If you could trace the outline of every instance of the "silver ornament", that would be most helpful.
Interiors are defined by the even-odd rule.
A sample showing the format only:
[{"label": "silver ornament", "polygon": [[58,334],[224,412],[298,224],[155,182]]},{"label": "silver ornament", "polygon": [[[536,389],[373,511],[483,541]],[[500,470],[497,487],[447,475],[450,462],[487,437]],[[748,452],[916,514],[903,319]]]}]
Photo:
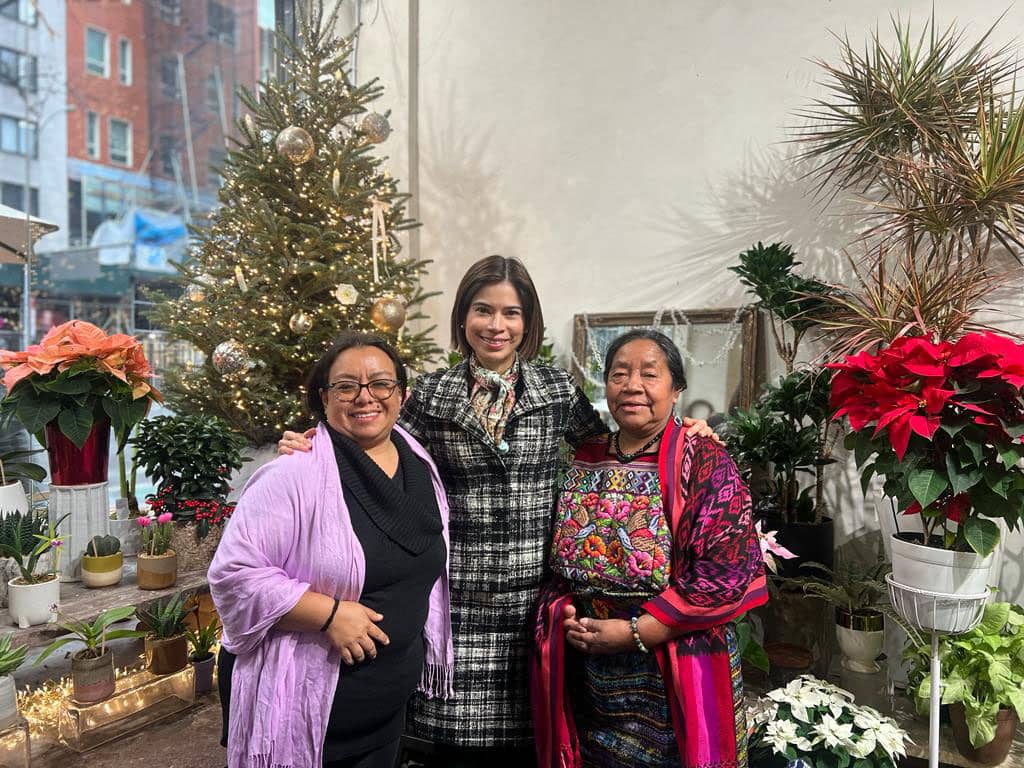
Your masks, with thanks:
[{"label": "silver ornament", "polygon": [[276,151],[294,165],[301,165],[309,161],[315,153],[315,144],[310,134],[304,129],[298,126],[289,126],[280,132],[275,141]]},{"label": "silver ornament", "polygon": [[359,298],[359,294],[356,288],[350,284],[338,284],[334,294],[339,303],[344,306],[349,306],[355,304]]},{"label": "silver ornament", "polygon": [[223,375],[232,375],[246,370],[252,366],[252,362],[248,352],[242,344],[232,338],[215,347],[211,359],[214,368]]},{"label": "silver ornament", "polygon": [[393,295],[386,295],[377,299],[371,308],[370,318],[374,325],[382,331],[395,333],[405,324],[406,315],[406,308],[404,300]]},{"label": "silver ornament", "polygon": [[390,134],[391,128],[387,118],[379,113],[369,113],[363,117],[359,127],[361,132],[370,143],[380,143],[386,140]]},{"label": "silver ornament", "polygon": [[335,143],[343,143],[349,139],[354,133],[352,126],[347,120],[343,120],[332,127],[329,132],[329,138]]},{"label": "silver ornament", "polygon": [[302,335],[308,332],[313,326],[313,318],[301,310],[292,315],[289,320],[289,329],[296,334]]}]

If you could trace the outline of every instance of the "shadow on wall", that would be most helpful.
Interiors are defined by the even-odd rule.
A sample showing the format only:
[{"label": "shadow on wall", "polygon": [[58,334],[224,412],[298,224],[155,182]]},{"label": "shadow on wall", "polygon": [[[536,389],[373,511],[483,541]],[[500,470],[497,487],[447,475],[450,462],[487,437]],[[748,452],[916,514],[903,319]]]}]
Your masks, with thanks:
[{"label": "shadow on wall", "polygon": [[739,169],[709,180],[701,206],[693,208],[673,207],[657,219],[643,223],[679,242],[671,249],[651,257],[653,273],[664,277],[663,281],[640,280],[634,287],[637,306],[649,307],[666,305],[666,295],[680,297],[670,301],[677,307],[680,301],[693,308],[745,304],[744,290],[735,275],[726,268],[736,263],[738,254],[757,242],[783,241],[793,245],[807,272],[830,281],[849,276],[850,269],[842,250],[857,237],[856,218],[849,214],[863,209],[856,201],[822,199],[817,193],[817,181],[809,176],[815,167],[797,157],[797,147],[785,144],[762,149],[748,148]]}]

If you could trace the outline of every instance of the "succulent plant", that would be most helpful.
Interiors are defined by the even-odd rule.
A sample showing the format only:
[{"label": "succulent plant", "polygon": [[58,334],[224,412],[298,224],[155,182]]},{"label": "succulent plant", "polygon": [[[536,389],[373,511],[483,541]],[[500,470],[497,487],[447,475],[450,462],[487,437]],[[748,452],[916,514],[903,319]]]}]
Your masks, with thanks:
[{"label": "succulent plant", "polygon": [[86,555],[92,557],[100,557],[112,555],[121,551],[121,542],[116,536],[110,535],[97,535],[92,538],[87,546]]},{"label": "succulent plant", "polygon": [[0,676],[9,675],[15,671],[23,662],[27,652],[27,646],[23,645],[13,646],[13,633],[0,637]]}]

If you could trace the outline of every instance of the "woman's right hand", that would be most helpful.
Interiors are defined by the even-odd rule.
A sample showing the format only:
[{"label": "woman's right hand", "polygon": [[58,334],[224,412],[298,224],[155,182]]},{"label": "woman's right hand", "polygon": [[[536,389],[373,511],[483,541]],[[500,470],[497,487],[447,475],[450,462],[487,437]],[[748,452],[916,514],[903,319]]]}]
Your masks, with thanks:
[{"label": "woman's right hand", "polygon": [[375,624],[383,619],[383,615],[357,602],[341,601],[334,617],[326,632],[335,649],[339,651],[343,662],[347,665],[351,666],[367,658],[374,659],[377,654],[376,642],[386,646],[390,642],[388,636]]},{"label": "woman's right hand", "polygon": [[285,431],[278,443],[278,455],[292,455],[295,451],[304,452],[309,452],[312,448],[312,439],[316,432],[316,428],[310,428],[304,433],[299,433],[291,431]]}]

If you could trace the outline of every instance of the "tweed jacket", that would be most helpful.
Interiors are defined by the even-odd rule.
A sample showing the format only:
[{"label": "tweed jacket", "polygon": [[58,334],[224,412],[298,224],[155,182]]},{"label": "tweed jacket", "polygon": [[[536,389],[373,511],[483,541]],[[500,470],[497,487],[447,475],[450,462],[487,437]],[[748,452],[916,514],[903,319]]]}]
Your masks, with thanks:
[{"label": "tweed jacket", "polygon": [[563,438],[573,446],[606,430],[602,420],[566,371],[546,365],[521,361],[518,395],[503,436],[510,449],[503,456],[470,407],[468,362],[419,378],[398,422],[427,447],[436,463],[450,503],[450,577],[455,655],[454,698],[440,702],[416,696],[411,707],[410,733],[437,742],[467,746],[524,745],[531,743],[527,660],[532,637],[533,608],[544,577],[561,460],[559,450]]}]

